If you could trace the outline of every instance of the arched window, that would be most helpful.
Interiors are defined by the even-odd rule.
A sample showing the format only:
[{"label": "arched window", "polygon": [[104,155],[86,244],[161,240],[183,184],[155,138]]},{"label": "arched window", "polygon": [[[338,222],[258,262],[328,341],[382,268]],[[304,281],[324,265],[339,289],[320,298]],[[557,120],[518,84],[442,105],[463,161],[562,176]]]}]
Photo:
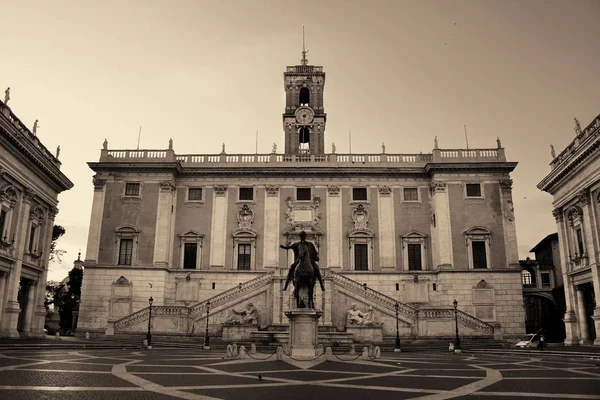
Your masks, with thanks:
[{"label": "arched window", "polygon": [[304,87],[300,89],[299,100],[300,106],[309,106],[310,102],[310,92],[308,88]]},{"label": "arched window", "polygon": [[526,286],[532,285],[532,277],[531,273],[527,270],[523,270],[522,273],[522,283],[525,287]]},{"label": "arched window", "polygon": [[299,132],[299,145],[300,153],[309,153],[310,147],[309,145],[310,141],[310,129],[306,127],[302,127]]}]

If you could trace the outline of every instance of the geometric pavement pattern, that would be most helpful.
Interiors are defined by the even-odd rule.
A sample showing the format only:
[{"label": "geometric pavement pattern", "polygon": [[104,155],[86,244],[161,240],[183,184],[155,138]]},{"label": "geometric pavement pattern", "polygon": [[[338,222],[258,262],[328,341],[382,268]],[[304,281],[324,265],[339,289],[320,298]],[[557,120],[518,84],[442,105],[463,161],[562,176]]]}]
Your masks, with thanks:
[{"label": "geometric pavement pattern", "polygon": [[227,399],[278,399],[303,400],[317,398],[352,400],[370,398],[379,400],[420,399],[434,400],[443,399],[600,399],[600,361],[596,359],[576,359],[565,356],[536,356],[476,354],[429,353],[391,353],[372,361],[364,361],[361,357],[339,356],[345,361],[329,361],[318,363],[290,363],[274,359],[274,355],[260,354],[251,355],[256,359],[224,360],[223,352],[198,350],[155,350],[146,351],[127,350],[39,351],[1,351],[0,356],[0,399],[21,400],[43,399],[92,400],[108,399],[123,400],[187,399],[192,400]]}]

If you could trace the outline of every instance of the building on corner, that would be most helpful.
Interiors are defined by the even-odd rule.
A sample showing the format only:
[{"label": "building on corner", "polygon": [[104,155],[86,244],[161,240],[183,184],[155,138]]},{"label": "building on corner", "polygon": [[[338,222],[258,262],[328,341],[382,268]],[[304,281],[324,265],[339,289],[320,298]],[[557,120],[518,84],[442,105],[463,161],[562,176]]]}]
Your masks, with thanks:
[{"label": "building on corner", "polygon": [[576,119],[575,139],[551,161],[551,172],[538,184],[538,188],[551,194],[554,198],[553,203],[554,209],[553,214],[557,223],[560,252],[560,262],[562,266],[565,292],[566,310],[564,316],[566,335],[565,344],[591,344],[600,345],[600,306],[596,300],[600,289],[599,268],[600,264],[600,114],[583,129]]},{"label": "building on corner", "polygon": [[45,337],[44,326],[46,310],[44,305],[50,248],[55,216],[57,215],[58,194],[73,187],[72,183],[60,170],[61,163],[17,117],[4,102],[0,102],[0,314],[0,336],[5,337],[34,336]]}]

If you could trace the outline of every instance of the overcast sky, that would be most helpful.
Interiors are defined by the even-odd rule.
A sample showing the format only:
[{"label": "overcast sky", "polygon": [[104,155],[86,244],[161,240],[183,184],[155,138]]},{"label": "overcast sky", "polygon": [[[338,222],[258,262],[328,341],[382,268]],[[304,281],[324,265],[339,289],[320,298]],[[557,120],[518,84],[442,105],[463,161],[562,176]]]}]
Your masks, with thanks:
[{"label": "overcast sky", "polygon": [[107,137],[110,149],[135,149],[142,125],[140,149],[165,149],[172,136],[176,153],[219,153],[223,141],[229,154],[254,152],[255,132],[259,131],[258,152],[269,153],[274,142],[283,150],[282,117],[284,109],[283,72],[286,66],[300,63],[304,24],[309,64],[322,65],[326,71],[325,110],[328,114],[326,149],[335,141],[338,153],[348,152],[348,130],[352,131],[352,152],[379,153],[383,141],[388,153],[430,152],[436,135],[441,148],[465,148],[464,126],[466,123],[470,148],[494,148],[499,136],[509,159],[520,163],[512,175],[520,258],[526,258],[530,249],[548,234],[556,231],[550,195],[539,191],[535,186],[549,171],[551,142],[559,153],[574,137],[574,116],[586,127],[600,112],[600,0],[542,1],[381,1],[249,1],[120,0],[96,1],[36,1],[23,0],[2,3],[0,16],[2,60],[0,64],[0,88],[11,87],[10,108],[31,129],[35,119],[39,119],[38,136],[52,152],[60,145],[62,170],[76,186],[61,195],[56,223],[64,226],[67,232],[58,245],[68,251],[62,264],[52,264],[49,279],[63,279],[80,249],[84,258],[93,191],[92,174],[85,162],[98,160],[103,140]]}]

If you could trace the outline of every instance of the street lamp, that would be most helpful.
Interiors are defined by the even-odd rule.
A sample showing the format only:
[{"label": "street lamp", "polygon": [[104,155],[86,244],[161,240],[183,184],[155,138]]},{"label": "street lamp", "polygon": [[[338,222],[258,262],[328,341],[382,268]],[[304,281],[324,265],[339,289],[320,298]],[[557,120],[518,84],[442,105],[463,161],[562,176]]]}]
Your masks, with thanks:
[{"label": "street lamp", "polygon": [[460,344],[460,340],[458,326],[458,317],[457,319],[458,312],[457,307],[459,302],[455,299],[453,302],[454,307],[455,321],[455,329],[456,334],[455,338],[454,349],[455,353],[462,353],[461,347]]},{"label": "street lamp", "polygon": [[151,349],[152,348],[151,339],[151,327],[152,309],[153,299],[151,296],[148,301],[149,301],[149,314],[148,321],[147,340],[147,345],[148,349]]},{"label": "street lamp", "polygon": [[205,339],[203,349],[208,350],[210,349],[209,338],[209,320],[210,304],[210,300],[207,300],[206,306],[207,308],[206,322]]},{"label": "street lamp", "polygon": [[399,331],[399,322],[398,317],[399,305],[396,301],[395,306],[396,328],[396,335],[395,348],[394,352],[401,352],[401,345]]}]

